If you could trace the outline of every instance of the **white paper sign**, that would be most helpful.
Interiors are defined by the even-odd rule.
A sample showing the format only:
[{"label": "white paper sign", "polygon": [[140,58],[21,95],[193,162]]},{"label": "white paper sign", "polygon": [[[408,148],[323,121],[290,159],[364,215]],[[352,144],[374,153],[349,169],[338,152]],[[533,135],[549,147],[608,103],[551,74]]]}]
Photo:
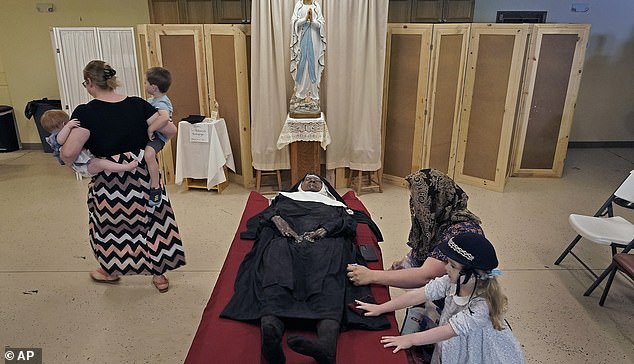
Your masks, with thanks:
[{"label": "white paper sign", "polygon": [[209,130],[207,125],[192,125],[192,126],[190,130],[190,142],[195,143],[208,143],[209,141],[209,134],[208,130]]}]

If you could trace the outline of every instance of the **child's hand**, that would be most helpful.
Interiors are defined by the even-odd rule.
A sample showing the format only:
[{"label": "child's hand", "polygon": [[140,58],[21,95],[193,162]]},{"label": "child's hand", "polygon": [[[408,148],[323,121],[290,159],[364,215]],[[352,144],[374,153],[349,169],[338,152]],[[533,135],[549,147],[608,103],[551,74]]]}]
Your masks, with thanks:
[{"label": "child's hand", "polygon": [[80,126],[80,124],[79,120],[75,119],[71,119],[73,120],[69,120],[64,126],[64,127],[69,129],[70,130],[71,130]]},{"label": "child's hand", "polygon": [[356,305],[357,304],[356,308],[359,309],[366,311],[368,311],[364,313],[364,316],[377,316],[383,313],[385,313],[380,309],[380,305],[375,304],[367,303],[357,300],[355,300]]},{"label": "child's hand", "polygon": [[402,336],[383,336],[380,341],[385,348],[390,347],[395,347],[392,353],[396,353],[401,350],[407,349],[413,346],[413,342],[411,336],[413,335],[406,335]]}]

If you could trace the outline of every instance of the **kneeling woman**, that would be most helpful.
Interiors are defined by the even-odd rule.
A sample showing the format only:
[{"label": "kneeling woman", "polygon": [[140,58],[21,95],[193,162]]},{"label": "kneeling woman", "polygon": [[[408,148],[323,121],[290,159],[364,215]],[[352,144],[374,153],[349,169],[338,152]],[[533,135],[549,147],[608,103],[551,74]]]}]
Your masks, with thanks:
[{"label": "kneeling woman", "polygon": [[385,318],[359,316],[346,309],[346,302],[370,293],[369,287],[355,287],[346,280],[346,265],[357,262],[353,241],[357,222],[366,222],[378,232],[377,228],[365,214],[349,209],[335,190],[317,175],[309,174],[289,192],[283,192],[273,200],[269,207],[249,220],[247,224],[248,230],[240,237],[256,240],[252,249],[245,257],[239,269],[235,284],[235,294],[220,316],[237,320],[251,321],[260,320],[262,339],[262,354],[270,363],[284,363],[285,359],[281,343],[287,319],[302,319],[316,322],[318,339],[311,339],[299,336],[289,337],[287,343],[292,350],[315,358],[318,363],[335,363],[337,336],[342,325],[363,327],[369,329],[382,329],[390,325]]}]

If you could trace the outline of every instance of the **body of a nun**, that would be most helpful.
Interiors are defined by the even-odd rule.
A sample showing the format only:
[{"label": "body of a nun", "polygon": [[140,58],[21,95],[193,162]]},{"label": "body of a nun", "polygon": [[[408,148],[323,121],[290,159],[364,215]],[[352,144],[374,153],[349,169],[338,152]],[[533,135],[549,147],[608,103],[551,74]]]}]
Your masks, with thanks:
[{"label": "body of a nun", "polygon": [[[333,362],[336,354],[336,338],[349,310],[345,310],[347,300],[361,293],[350,294],[351,285],[346,278],[346,265],[357,262],[354,242],[357,221],[353,217],[354,212],[348,208],[334,189],[329,189],[319,176],[309,174],[289,192],[283,192],[274,199],[268,208],[250,219],[247,224],[247,231],[240,236],[244,239],[256,239],[253,248],[245,257],[238,271],[234,295],[222,313],[222,317],[245,321],[260,320],[262,339],[262,353],[269,362],[284,362],[281,340],[287,319],[306,319],[316,323],[318,338],[290,337],[287,344],[298,353],[315,357],[318,362]],[[360,326],[371,329],[385,328],[386,321],[359,322]],[[357,315],[356,320],[368,320]],[[364,293],[370,293],[367,285]]]}]

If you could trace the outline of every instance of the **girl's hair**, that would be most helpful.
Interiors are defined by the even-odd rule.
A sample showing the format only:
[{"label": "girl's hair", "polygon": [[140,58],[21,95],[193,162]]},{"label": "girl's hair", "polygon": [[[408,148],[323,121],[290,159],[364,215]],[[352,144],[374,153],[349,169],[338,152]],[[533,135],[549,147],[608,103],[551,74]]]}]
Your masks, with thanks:
[{"label": "girl's hair", "polygon": [[54,110],[48,110],[44,112],[40,120],[43,128],[49,132],[53,132],[62,128],[65,123],[69,121],[69,117],[67,113],[62,110],[52,109]]},{"label": "girl's hair", "polygon": [[83,71],[83,76],[85,80],[90,79],[95,85],[101,89],[106,90],[112,90],[116,89],[119,85],[116,76],[116,71],[109,65],[105,62],[100,60],[93,60],[87,64]]},{"label": "girl's hair", "polygon": [[491,278],[484,280],[477,279],[478,291],[482,293],[478,294],[486,300],[489,307],[489,314],[493,326],[496,330],[500,330],[504,329],[503,324],[504,318],[504,314],[506,310],[508,301],[507,296],[503,294],[501,286],[496,278]]}]

